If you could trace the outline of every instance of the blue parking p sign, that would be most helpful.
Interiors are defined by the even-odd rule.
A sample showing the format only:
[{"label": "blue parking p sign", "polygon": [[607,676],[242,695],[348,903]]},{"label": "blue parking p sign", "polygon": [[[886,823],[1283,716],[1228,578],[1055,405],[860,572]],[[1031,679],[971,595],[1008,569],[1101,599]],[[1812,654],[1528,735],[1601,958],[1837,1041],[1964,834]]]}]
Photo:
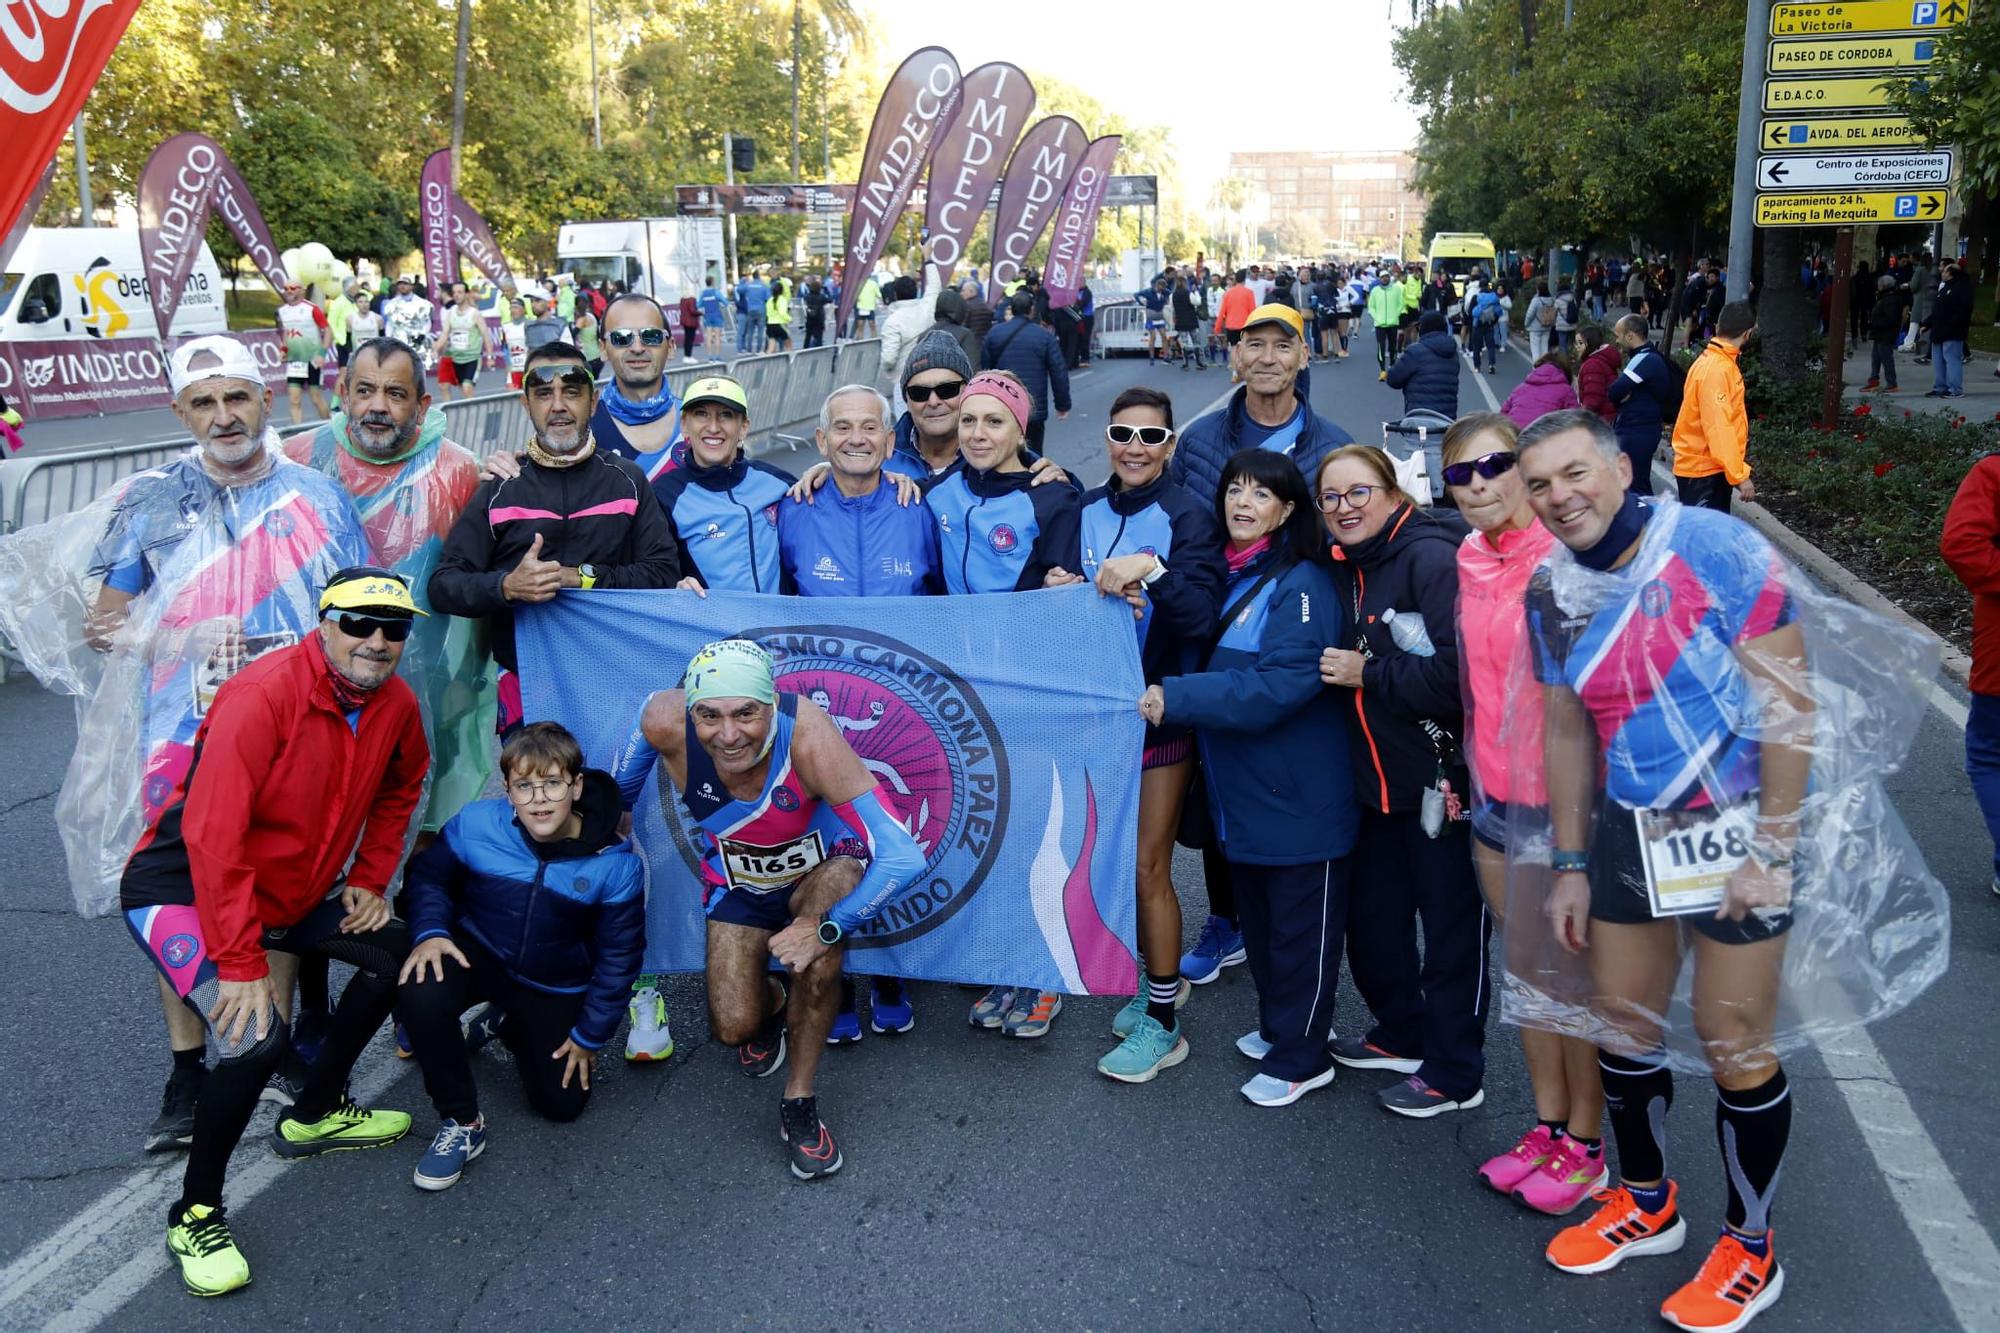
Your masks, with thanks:
[{"label": "blue parking p sign", "polygon": [[1894,217],[1916,217],[1918,209],[1918,197],[1913,194],[1895,196],[1893,206]]},{"label": "blue parking p sign", "polygon": [[1913,4],[1911,27],[1934,26],[1938,17],[1938,5],[1930,0]]}]

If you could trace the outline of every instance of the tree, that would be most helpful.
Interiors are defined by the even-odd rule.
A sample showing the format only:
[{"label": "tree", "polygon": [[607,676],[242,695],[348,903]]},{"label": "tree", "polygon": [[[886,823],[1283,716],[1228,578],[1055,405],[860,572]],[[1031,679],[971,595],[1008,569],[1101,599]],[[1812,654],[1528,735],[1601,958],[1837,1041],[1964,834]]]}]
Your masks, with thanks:
[{"label": "tree", "polygon": [[[1993,215],[2000,200],[2000,10],[1989,4],[1974,7],[1967,22],[1939,36],[1936,55],[1922,80],[1897,81],[1889,86],[1890,103],[1909,117],[1930,145],[1955,143],[1960,174],[1959,193],[1964,205],[1968,253],[1985,258],[1994,247]],[[1991,273],[1998,266],[1987,262],[1985,271]]]},{"label": "tree", "polygon": [[1316,256],[1323,246],[1324,239],[1317,228],[1305,220],[1295,215],[1288,215],[1278,221],[1273,237],[1280,256],[1296,258]]},{"label": "tree", "polygon": [[[801,181],[800,146],[800,106],[801,72],[804,53],[804,0],[792,0],[792,40],[790,70],[791,120],[791,180]],[[813,0],[819,25],[835,44],[855,42],[864,34],[865,29],[860,15],[850,0]]]}]

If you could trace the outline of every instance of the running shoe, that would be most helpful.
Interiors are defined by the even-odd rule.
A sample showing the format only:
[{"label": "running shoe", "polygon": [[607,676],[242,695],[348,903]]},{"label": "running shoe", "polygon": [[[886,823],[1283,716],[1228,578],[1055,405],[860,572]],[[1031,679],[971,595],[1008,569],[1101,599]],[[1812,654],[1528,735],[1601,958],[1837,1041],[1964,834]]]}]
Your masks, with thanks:
[{"label": "running shoe", "polygon": [[1784,1284],[1783,1270],[1776,1260],[1773,1237],[1766,1233],[1766,1254],[1760,1257],[1750,1251],[1739,1238],[1725,1229],[1696,1277],[1664,1302],[1659,1312],[1666,1322],[1684,1330],[1698,1330],[1702,1333],[1733,1333],[1779,1300]]},{"label": "running shoe", "polygon": [[1235,1045],[1241,1054],[1253,1060],[1261,1061],[1268,1054],[1273,1044],[1261,1036],[1261,1030],[1254,1029],[1237,1038]]},{"label": "running shoe", "polygon": [[293,1023],[291,1031],[291,1047],[308,1066],[315,1062],[323,1041],[331,1016],[327,1011],[302,1008]]},{"label": "running shoe", "polygon": [[[871,1027],[878,1034],[904,1034],[913,1030],[915,1023],[914,1010],[906,988],[900,979],[874,978],[871,982]],[[885,987],[885,979],[893,984]]]},{"label": "running shoe", "polygon": [[863,1038],[864,1033],[858,1013],[854,1008],[848,1007],[837,1012],[830,1027],[826,1041],[829,1046],[835,1045],[859,1043]]},{"label": "running shoe", "polygon": [[1430,1086],[1420,1076],[1413,1076],[1378,1093],[1378,1101],[1384,1109],[1411,1118],[1427,1118],[1453,1111],[1472,1109],[1483,1103],[1483,1089],[1477,1089],[1466,1097],[1455,1099]]},{"label": "running shoe", "polygon": [[1230,924],[1226,918],[1210,914],[1194,948],[1180,959],[1180,971],[1185,981],[1196,985],[1207,984],[1218,977],[1222,968],[1242,964],[1247,957],[1240,930]]},{"label": "running shoe", "polygon": [[398,1059],[407,1060],[413,1057],[413,1049],[408,1031],[404,1023],[399,1020],[393,1024],[393,1034],[395,1046],[395,1052]]},{"label": "running shoe", "polygon": [[1290,1081],[1260,1073],[1249,1080],[1240,1089],[1243,1096],[1254,1105],[1266,1107],[1281,1107],[1291,1105],[1308,1092],[1332,1083],[1336,1077],[1338,1066],[1329,1066],[1325,1071],[1306,1080]]},{"label": "running shoe", "polygon": [[490,1002],[482,1002],[461,1018],[461,1029],[467,1053],[475,1053],[483,1047],[501,1036],[507,1017],[505,1012]]},{"label": "running shoe", "polygon": [[1421,1066],[1422,1060],[1393,1054],[1358,1037],[1333,1037],[1329,1044],[1329,1051],[1338,1062],[1351,1068],[1386,1069],[1405,1074],[1415,1074]]},{"label": "running shoe", "polygon": [[1658,1213],[1648,1213],[1641,1209],[1629,1190],[1621,1185],[1595,1192],[1591,1197],[1600,1205],[1587,1221],[1565,1228],[1550,1241],[1545,1253],[1549,1263],[1563,1271],[1578,1274],[1594,1274],[1610,1270],[1634,1255],[1676,1253],[1685,1242],[1686,1227],[1677,1210],[1677,1186],[1669,1181],[1667,1203]]},{"label": "running shoe", "polygon": [[1149,1083],[1163,1070],[1184,1062],[1189,1054],[1189,1047],[1177,1026],[1169,1030],[1144,1012],[1142,1008],[1135,1025],[1121,1043],[1097,1063],[1098,1072],[1114,1080],[1131,1084]]},{"label": "running shoe", "polygon": [[191,1146],[193,1133],[195,1105],[206,1076],[206,1071],[184,1073],[177,1067],[165,1085],[159,1114],[146,1130],[145,1147],[146,1152],[168,1151]]},{"label": "running shoe", "polygon": [[1009,1008],[1002,1025],[1003,1035],[1031,1039],[1046,1036],[1062,1006],[1062,998],[1058,993],[1019,988],[1015,993],[1013,1005]]},{"label": "running shoe", "polygon": [[1577,1141],[1565,1135],[1558,1139],[1546,1160],[1517,1184],[1512,1193],[1530,1208],[1554,1216],[1566,1215],[1607,1183],[1609,1178],[1602,1151],[1593,1154]]},{"label": "running shoe", "polygon": [[407,1113],[387,1110],[370,1110],[358,1106],[343,1094],[339,1103],[324,1116],[314,1122],[305,1122],[290,1114],[281,1114],[269,1137],[272,1151],[282,1157],[294,1159],[316,1156],[333,1151],[365,1149],[385,1146],[404,1137],[409,1131],[412,1119]]},{"label": "running shoe", "polygon": [[970,1026],[989,1029],[1002,1027],[1005,1019],[1013,1004],[1016,992],[1014,987],[997,985],[990,988],[972,1007],[969,1014]]},{"label": "running shoe", "polygon": [[790,1169],[799,1180],[809,1180],[834,1174],[842,1167],[844,1160],[832,1135],[818,1115],[816,1096],[781,1099],[781,1138],[789,1147]]},{"label": "running shoe", "polygon": [[1508,1194],[1547,1161],[1554,1149],[1557,1136],[1545,1125],[1538,1123],[1509,1150],[1486,1161],[1475,1173],[1496,1190]]},{"label": "running shoe", "polygon": [[[674,1047],[664,1000],[654,985],[635,986],[628,1008],[629,1025],[624,1057],[631,1062],[659,1062],[671,1057]],[[642,976],[641,981],[653,980]]]},{"label": "running shoe", "polygon": [[783,1066],[786,1056],[786,1034],[782,1019],[774,1016],[752,1040],[738,1047],[739,1068],[746,1077],[766,1078]]},{"label": "running shoe", "polygon": [[[1112,1034],[1122,1040],[1134,1032],[1140,1019],[1146,1015],[1148,1004],[1145,988],[1146,984],[1142,976],[1140,983],[1140,992],[1115,1015],[1112,1025]],[[1178,1011],[1185,1006],[1191,994],[1192,986],[1188,978],[1182,977],[1174,1001],[1174,1009]]]},{"label": "running shoe", "polygon": [[236,1244],[225,1219],[223,1207],[195,1203],[171,1218],[166,1237],[167,1252],[179,1263],[182,1281],[188,1293],[202,1297],[219,1296],[249,1285],[251,1277],[247,1261]]},{"label": "running shoe", "polygon": [[294,1054],[280,1061],[279,1066],[273,1070],[259,1096],[260,1101],[286,1108],[293,1106],[303,1089],[309,1067]]},{"label": "running shoe", "polygon": [[413,1172],[413,1183],[419,1189],[431,1192],[443,1191],[458,1182],[467,1163],[483,1153],[488,1137],[482,1114],[467,1125],[448,1118],[444,1120]]}]

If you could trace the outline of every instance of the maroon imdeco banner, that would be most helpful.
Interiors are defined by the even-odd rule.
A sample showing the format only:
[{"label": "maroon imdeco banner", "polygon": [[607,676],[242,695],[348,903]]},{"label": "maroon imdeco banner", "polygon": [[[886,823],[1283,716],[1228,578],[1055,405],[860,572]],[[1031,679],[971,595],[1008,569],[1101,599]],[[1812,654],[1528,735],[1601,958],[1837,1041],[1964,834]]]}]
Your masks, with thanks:
[{"label": "maroon imdeco banner", "polygon": [[495,285],[502,288],[517,288],[517,284],[483,216],[459,194],[452,192],[452,219],[454,243],[459,254],[468,259]]},{"label": "maroon imdeco banner", "polygon": [[289,281],[272,235],[249,188],[220,145],[202,133],[182,133],[163,142],[150,156],[139,181],[138,202],[141,261],[147,277],[155,322],[161,337],[168,337],[183,288],[200,251],[210,216],[220,215],[244,251],[278,291]]},{"label": "maroon imdeco banner", "polygon": [[[172,404],[166,376],[166,355],[185,338],[124,337],[0,342],[0,395],[31,421],[162,408]],[[267,387],[280,388],[285,384],[286,358],[280,336],[273,328],[231,334],[252,349]]]},{"label": "maroon imdeco banner", "polygon": [[1051,307],[1062,307],[1073,303],[1083,282],[1099,214],[1123,136],[1113,135],[1096,139],[1088,146],[1065,192],[1052,232],[1050,251],[1043,280]]},{"label": "maroon imdeco banner", "polygon": [[962,90],[960,71],[953,55],[940,47],[923,47],[907,58],[889,79],[872,125],[856,188],[845,256],[845,274],[835,328],[845,329],[863,282],[883,253],[912,189],[916,186],[936,144],[939,133],[956,115]]},{"label": "maroon imdeco banner", "polygon": [[946,282],[963,256],[965,246],[989,200],[1011,148],[1020,135],[1036,103],[1036,93],[1028,77],[1013,64],[994,61],[965,75],[959,113],[949,129],[941,136],[934,152],[927,187],[925,257]]},{"label": "maroon imdeco banner", "polygon": [[458,278],[459,268],[452,208],[455,193],[451,180],[451,153],[448,149],[435,152],[426,159],[420,175],[420,237],[427,285],[435,316],[449,300],[450,283]]},{"label": "maroon imdeco banner", "polygon": [[1013,153],[1007,167],[995,220],[991,280],[996,288],[1013,280],[1055,213],[1085,149],[1086,137],[1079,124],[1067,116],[1056,116],[1044,119],[1028,130]]}]

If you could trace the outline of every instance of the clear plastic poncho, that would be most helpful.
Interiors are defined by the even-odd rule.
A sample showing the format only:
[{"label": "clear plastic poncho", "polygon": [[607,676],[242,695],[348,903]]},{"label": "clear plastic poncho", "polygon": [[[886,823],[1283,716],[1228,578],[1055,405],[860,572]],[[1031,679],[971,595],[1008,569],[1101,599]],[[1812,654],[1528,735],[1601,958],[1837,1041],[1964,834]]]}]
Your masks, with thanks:
[{"label": "clear plastic poncho", "polygon": [[[1514,713],[1541,722],[1504,728],[1514,789],[1546,793],[1547,803],[1509,806],[1502,1015],[1509,1022],[1585,1037],[1604,1049],[1702,1074],[1749,1066],[1899,1011],[1924,991],[1948,965],[1949,905],[1884,789],[1917,734],[1940,655],[1935,640],[1819,590],[1746,523],[1659,497],[1634,560],[1610,572],[1587,569],[1559,543],[1528,585],[1527,632],[1514,659],[1509,694],[1540,692],[1545,708]],[[1580,898],[1579,877],[1552,875],[1551,852],[1588,852],[1588,915],[1582,947],[1560,940],[1562,909]]]},{"label": "clear plastic poncho", "polygon": [[76,904],[85,915],[101,915],[116,906],[124,862],[187,772],[196,733],[222,683],[251,661],[300,641],[316,624],[318,590],[336,569],[375,560],[354,507],[334,482],[279,455],[276,435],[266,432],[266,467],[250,480],[225,486],[211,479],[196,448],[171,463],[126,479],[77,512],[0,537],[0,631],[43,685],[78,697],[78,739],[55,809]]}]

